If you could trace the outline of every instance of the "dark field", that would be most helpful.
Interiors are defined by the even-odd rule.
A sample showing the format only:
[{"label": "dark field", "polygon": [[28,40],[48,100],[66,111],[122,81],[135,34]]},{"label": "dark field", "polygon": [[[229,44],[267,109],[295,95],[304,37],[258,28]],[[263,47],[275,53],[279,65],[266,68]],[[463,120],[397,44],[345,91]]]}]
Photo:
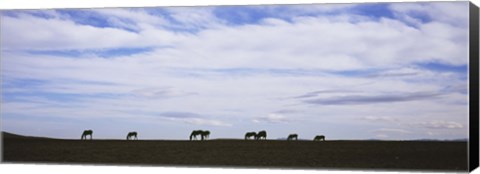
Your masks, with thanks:
[{"label": "dark field", "polygon": [[154,141],[96,140],[90,141],[66,140],[26,137],[4,134],[3,139],[3,162],[74,164],[113,164],[117,165],[202,166],[275,168],[305,168],[319,169],[323,168],[348,169],[423,170],[467,171],[467,142],[386,141],[327,141],[323,142],[303,141],[275,141],[213,140],[188,142],[190,141],[171,141],[163,140]]}]

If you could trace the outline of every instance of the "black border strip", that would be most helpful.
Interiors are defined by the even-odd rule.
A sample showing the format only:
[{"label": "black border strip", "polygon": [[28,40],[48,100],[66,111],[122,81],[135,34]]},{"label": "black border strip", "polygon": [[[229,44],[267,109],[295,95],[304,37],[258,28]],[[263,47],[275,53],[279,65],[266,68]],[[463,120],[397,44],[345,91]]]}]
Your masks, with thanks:
[{"label": "black border strip", "polygon": [[469,114],[470,112],[469,127],[469,170],[472,171],[479,166],[479,114],[479,10],[477,6],[470,1],[469,8]]}]

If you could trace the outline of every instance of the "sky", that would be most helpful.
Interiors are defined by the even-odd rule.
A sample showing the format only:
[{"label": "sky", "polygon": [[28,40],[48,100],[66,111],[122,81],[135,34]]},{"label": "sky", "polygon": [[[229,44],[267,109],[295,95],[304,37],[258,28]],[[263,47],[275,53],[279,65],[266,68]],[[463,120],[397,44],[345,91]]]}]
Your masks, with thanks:
[{"label": "sky", "polygon": [[468,138],[468,2],[426,2],[422,3],[376,3],[297,5],[123,8],[35,10],[2,10],[0,25],[2,100],[0,113],[2,130],[19,134],[60,138],[79,139],[84,129],[92,129],[95,139],[124,139],[128,132],[137,130],[139,139],[187,139],[193,129],[211,130],[210,138],[243,138],[245,132],[267,130],[268,139],[282,138],[296,132],[300,139],[312,139],[316,135],[325,135],[327,139],[376,139],[397,140],[420,139],[455,139]]}]

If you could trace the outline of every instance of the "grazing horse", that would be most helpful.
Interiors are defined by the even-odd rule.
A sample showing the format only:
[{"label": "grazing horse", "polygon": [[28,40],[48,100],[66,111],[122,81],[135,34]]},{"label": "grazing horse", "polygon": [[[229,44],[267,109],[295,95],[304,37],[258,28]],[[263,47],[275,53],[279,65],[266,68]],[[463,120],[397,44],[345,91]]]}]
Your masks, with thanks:
[{"label": "grazing horse", "polygon": [[290,134],[287,139],[288,140],[294,140],[292,139],[298,140],[298,135],[296,134]]},{"label": "grazing horse", "polygon": [[82,132],[81,140],[85,139],[86,140],[87,139],[87,135],[90,135],[90,140],[92,140],[92,136],[93,132],[92,130],[84,130],[83,134]]},{"label": "grazing horse", "polygon": [[256,140],[258,140],[262,139],[262,136],[264,140],[266,140],[267,134],[265,130],[261,130],[263,131],[259,131],[255,137]]},{"label": "grazing horse", "polygon": [[317,135],[314,139],[313,141],[325,141],[325,136],[323,135]]},{"label": "grazing horse", "polygon": [[245,140],[251,139],[250,138],[250,137],[254,137],[254,139],[255,139],[257,135],[256,132],[247,132],[245,135]]},{"label": "grazing horse", "polygon": [[192,138],[196,140],[197,135],[200,135],[203,141],[203,134],[202,136],[203,132],[202,130],[195,130],[193,131],[192,132],[190,136],[190,141],[192,141]]},{"label": "grazing horse", "polygon": [[137,132],[129,132],[127,135],[126,139],[129,140],[130,140],[131,137],[134,137],[133,140],[138,140],[137,136]]},{"label": "grazing horse", "polygon": [[211,131],[205,130],[207,131],[203,131],[201,134],[201,140],[205,140],[209,138],[210,132]]}]

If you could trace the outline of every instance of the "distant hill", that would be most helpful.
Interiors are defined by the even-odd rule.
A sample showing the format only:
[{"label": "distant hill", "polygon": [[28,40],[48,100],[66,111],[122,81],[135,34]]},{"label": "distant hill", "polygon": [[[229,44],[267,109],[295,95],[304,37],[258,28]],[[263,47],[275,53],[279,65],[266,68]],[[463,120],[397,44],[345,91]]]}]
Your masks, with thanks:
[{"label": "distant hill", "polygon": [[[312,139],[298,138],[298,141],[312,141],[313,139],[312,137]],[[277,138],[274,140],[287,140],[287,137],[279,137],[281,138]]]},{"label": "distant hill", "polygon": [[469,140],[465,138],[463,139],[446,139],[442,140],[438,139],[421,139],[411,140],[414,141],[449,141],[462,142],[466,142]]},{"label": "distant hill", "polygon": [[27,136],[15,134],[7,132],[3,132],[2,130],[2,138],[5,139],[50,139],[52,138],[43,137],[39,137]]},{"label": "distant hill", "polygon": [[[465,138],[463,139],[423,139],[399,140],[391,140],[373,139],[366,139],[348,140],[341,140],[337,139],[331,140],[329,141],[427,141],[444,142],[466,142],[469,140]],[[287,140],[287,138],[286,137],[283,137],[279,138],[274,139],[276,140]],[[312,141],[312,139],[300,139],[300,138],[297,140],[302,141]]]}]

